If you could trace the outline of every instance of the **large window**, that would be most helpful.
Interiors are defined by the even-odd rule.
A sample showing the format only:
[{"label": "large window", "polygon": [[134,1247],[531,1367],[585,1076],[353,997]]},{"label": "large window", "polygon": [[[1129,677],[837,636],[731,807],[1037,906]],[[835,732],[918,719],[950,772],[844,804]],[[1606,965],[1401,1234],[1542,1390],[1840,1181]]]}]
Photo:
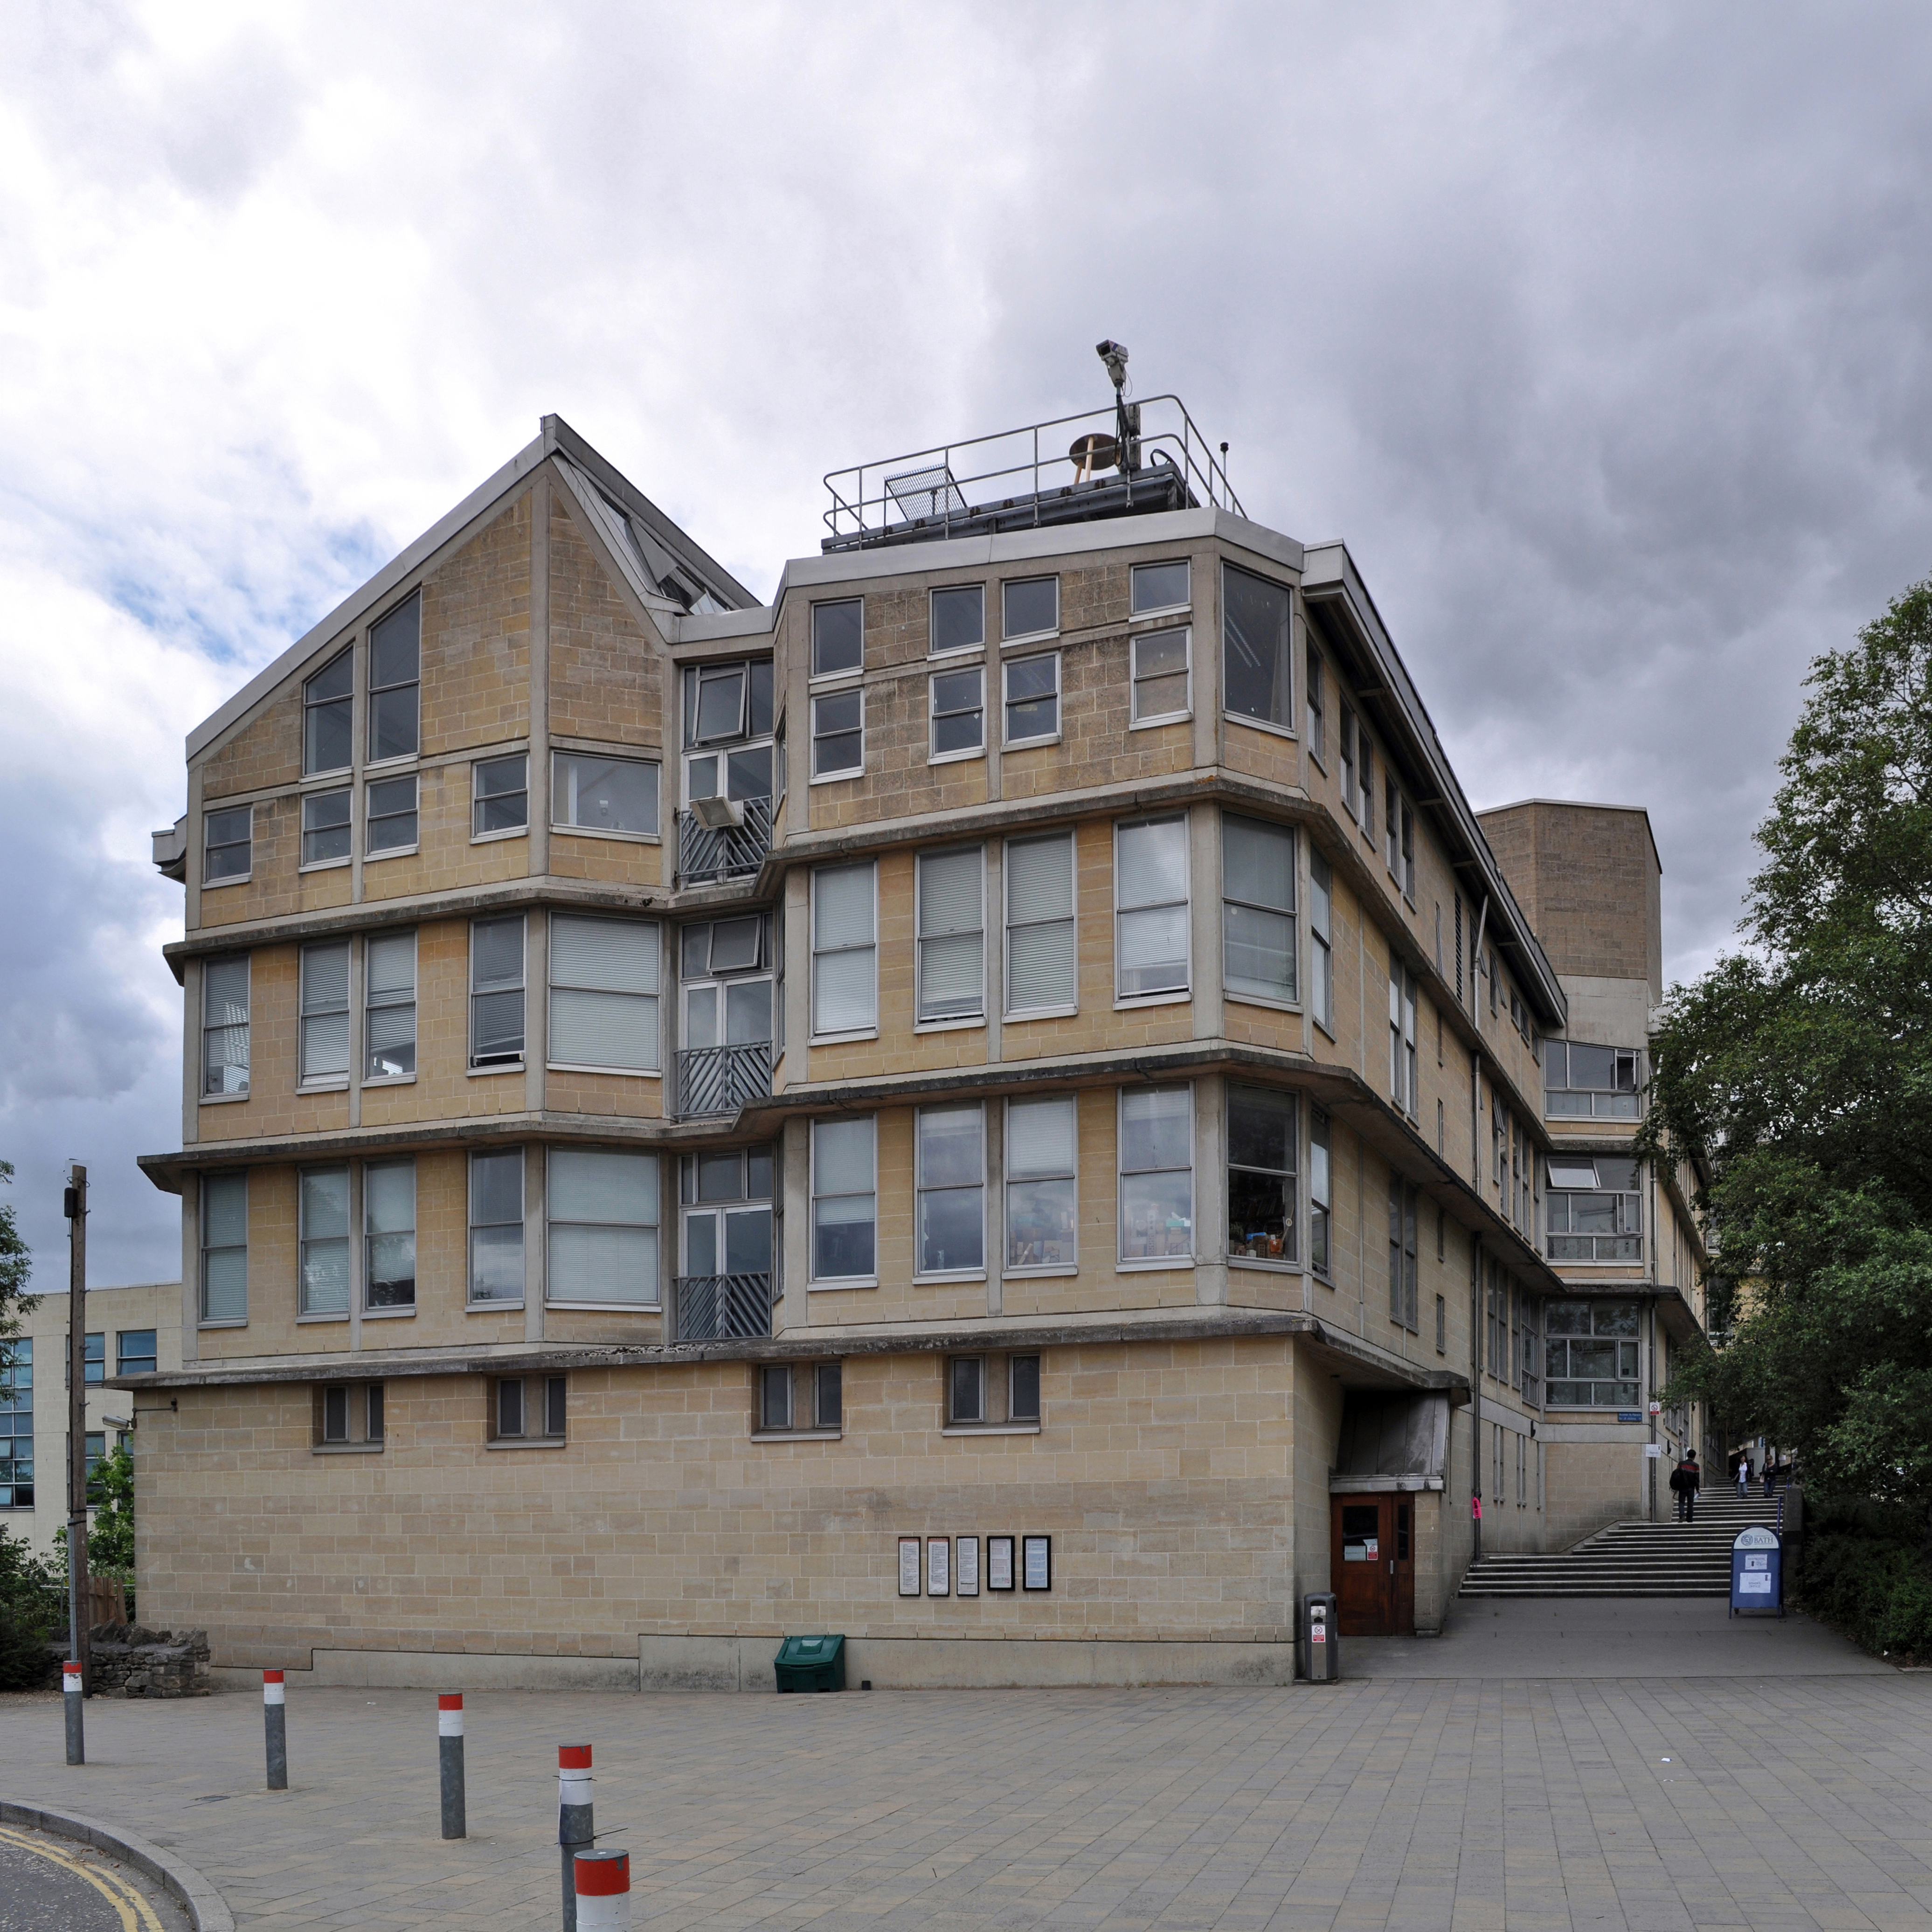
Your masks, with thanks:
[{"label": "large window", "polygon": [[0,1508],[32,1508],[34,1502],[33,1396],[33,1342],[29,1337],[0,1340]]},{"label": "large window", "polygon": [[376,1081],[412,1078],[416,1065],[416,942],[414,933],[372,936],[367,942],[365,954],[365,1080]]},{"label": "large window", "polygon": [[[720,796],[738,801],[774,796],[774,673],[770,659],[688,667],[682,674],[686,799],[688,801]],[[632,800],[622,808],[627,818],[640,816],[639,769],[650,770],[650,831],[656,830],[656,769],[634,767],[600,781],[608,787],[620,786]],[[629,761],[586,760],[585,778],[605,766]],[[640,825],[612,828],[642,830]]]},{"label": "large window", "polygon": [[1287,827],[1228,814],[1222,820],[1224,988],[1229,994],[1290,1002],[1297,997],[1294,833]]},{"label": "large window", "polygon": [[252,806],[245,806],[206,812],[204,820],[204,854],[202,876],[204,885],[214,885],[248,877],[252,866]]},{"label": "large window", "polygon": [[[556,752],[553,758],[551,815],[553,824],[559,828],[640,836],[656,836],[658,834],[660,767],[654,762],[575,752]],[[712,761],[708,768],[713,790],[716,784],[716,754],[707,754]]]},{"label": "large window", "polygon": [[304,774],[313,776],[347,770],[352,761],[353,652],[345,650],[304,684]]},{"label": "large window", "polygon": [[1190,987],[1188,825],[1184,816],[1123,824],[1116,827],[1116,993],[1122,1000],[1185,994]]},{"label": "large window", "polygon": [[201,1278],[200,1319],[206,1323],[245,1322],[248,1315],[248,1181],[245,1172],[205,1175],[200,1183]]},{"label": "large window", "polygon": [[984,1214],[985,1154],[983,1111],[977,1106],[920,1108],[916,1115],[917,1275],[946,1276],[983,1272],[985,1263]]},{"label": "large window", "polygon": [[550,919],[548,1061],[555,1066],[632,1072],[656,1070],[660,1067],[658,1008],[662,944],[660,926],[655,922],[586,917],[556,913]]},{"label": "large window", "polygon": [[1171,1266],[1191,1263],[1193,1249],[1192,1092],[1189,1085],[1121,1090],[1119,1098],[1120,1258],[1124,1266]]},{"label": "large window", "polygon": [[1325,728],[1326,695],[1323,662],[1312,637],[1308,640],[1306,664],[1306,678],[1309,749],[1314,758],[1325,766],[1327,754]]},{"label": "large window", "polygon": [[1313,1019],[1332,1036],[1334,1032],[1332,874],[1328,860],[1319,853],[1312,853],[1310,864],[1311,983],[1310,1006]]},{"label": "large window", "polygon": [[368,756],[370,763],[416,754],[419,746],[419,685],[422,599],[417,594],[372,626],[369,635],[370,734]]},{"label": "large window", "polygon": [[522,1304],[525,1293],[524,1160],[521,1148],[474,1153],[470,1160],[468,1220],[468,1301],[471,1306],[502,1306]]},{"label": "large window", "polygon": [[680,934],[683,1006],[682,1047],[687,1051],[770,1042],[774,1038],[775,1002],[766,915],[751,914],[682,927]]},{"label": "large window", "polygon": [[876,1122],[869,1116],[857,1119],[818,1120],[811,1124],[811,1279],[816,1283],[870,1282],[876,1273]]},{"label": "large window", "polygon": [[370,1310],[412,1309],[416,1303],[416,1196],[415,1165],[412,1160],[365,1165],[362,1174],[365,1245],[365,1309]]},{"label": "large window", "polygon": [[208,958],[202,965],[203,1096],[246,1095],[249,1091],[250,1041],[250,969],[248,954],[234,954]]},{"label": "large window", "polygon": [[475,1067],[513,1064],[522,1060],[524,1048],[524,922],[521,914],[506,918],[473,921],[471,928],[471,1018],[470,1064]]},{"label": "large window", "polygon": [[1636,1118],[1640,1115],[1640,1055],[1637,1051],[1552,1039],[1542,1042],[1546,1114],[1553,1118]]},{"label": "large window", "polygon": [[1331,1227],[1332,1192],[1330,1121],[1327,1115],[1318,1110],[1311,1110],[1310,1198],[1310,1204],[1309,1247],[1310,1266],[1318,1274],[1328,1275],[1331,1266]]},{"label": "large window", "polygon": [[862,599],[852,598],[814,604],[812,611],[812,676],[818,678],[858,671],[863,667]]},{"label": "large window", "polygon": [[1070,831],[1009,842],[1005,848],[1006,947],[1006,1007],[1009,1017],[1038,1016],[1072,1012],[1077,999],[1074,904],[1074,836]]},{"label": "large window", "polygon": [[1008,1102],[1006,1124],[1006,1264],[1008,1273],[1067,1271],[1076,1265],[1077,1147],[1077,1102],[1072,1096]]},{"label": "large window", "polygon": [[855,865],[818,868],[812,874],[812,1031],[818,1036],[833,1036],[872,1030],[877,1024],[876,897],[874,864],[869,861]]},{"label": "large window", "polygon": [[929,757],[933,762],[980,756],[985,749],[984,668],[976,664],[967,669],[933,674],[929,679],[930,722]]},{"label": "large window", "polygon": [[350,1170],[345,1164],[302,1171],[299,1183],[299,1229],[300,1255],[298,1310],[303,1315],[347,1315],[350,1306]]},{"label": "large window", "polygon": [[1010,748],[1054,742],[1060,735],[1060,658],[1058,652],[1006,662],[1001,668],[1004,681],[1004,744]]},{"label": "large window", "polygon": [[1389,1186],[1389,1311],[1390,1320],[1414,1333],[1419,1333],[1418,1190],[1391,1173]]},{"label": "large window", "polygon": [[656,1156],[614,1150],[552,1148],[548,1156],[548,1300],[560,1304],[656,1306],[659,1300],[658,1234],[661,1216],[658,1162]]},{"label": "large window", "polygon": [[922,853],[917,863],[917,1018],[921,1023],[982,1018],[985,1010],[984,857],[982,848],[976,846],[950,851]]},{"label": "large window", "polygon": [[1546,1357],[1548,1404],[1551,1406],[1636,1410],[1640,1402],[1639,1305],[1634,1301],[1568,1300],[1549,1302],[1545,1310]]},{"label": "large window", "polygon": [[1223,709],[1233,715],[1288,729],[1293,724],[1290,635],[1291,596],[1288,588],[1231,565],[1223,565],[1224,620]]},{"label": "large window", "polygon": [[1552,1156],[1547,1160],[1549,1192],[1546,1198],[1547,1254],[1552,1261],[1617,1262],[1642,1259],[1642,1208],[1638,1163],[1630,1159],[1601,1156]]},{"label": "large window", "polygon": [[300,974],[300,1083],[334,1085],[346,1081],[350,1064],[349,1010],[350,944],[346,940],[310,945],[302,948]]},{"label": "large window", "polygon": [[352,857],[352,792],[345,789],[308,794],[302,799],[301,863],[303,867],[346,863]]},{"label": "large window", "polygon": [[1298,1258],[1296,1237],[1298,1119],[1295,1096],[1273,1090],[1232,1085],[1228,1089],[1228,1246],[1231,1256],[1252,1260],[1292,1262]]},{"label": "large window", "polygon": [[774,1149],[765,1144],[682,1156],[680,1173],[684,1276],[699,1279],[745,1275],[770,1276],[773,1272]]}]

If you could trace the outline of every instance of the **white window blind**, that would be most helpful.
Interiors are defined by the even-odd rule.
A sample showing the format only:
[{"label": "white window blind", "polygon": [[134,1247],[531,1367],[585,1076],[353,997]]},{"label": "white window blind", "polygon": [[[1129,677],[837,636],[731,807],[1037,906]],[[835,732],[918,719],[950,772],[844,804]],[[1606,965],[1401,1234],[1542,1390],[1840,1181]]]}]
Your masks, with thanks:
[{"label": "white window blind", "polygon": [[202,1248],[201,1319],[208,1322],[244,1322],[248,1316],[248,1180],[245,1172],[205,1175],[200,1184]]},{"label": "white window blind", "polygon": [[656,1156],[612,1150],[552,1148],[548,1160],[549,1300],[650,1305],[658,1302],[658,1177]]},{"label": "white window blind", "polygon": [[1224,984],[1227,991],[1286,1001],[1296,998],[1295,850],[1294,832],[1286,827],[1232,815],[1223,818]]},{"label": "white window blind", "polygon": [[550,925],[549,1060],[554,1064],[638,1071],[658,1069],[658,1003],[662,943],[657,922],[553,914]]},{"label": "white window blind", "polygon": [[813,874],[813,1032],[820,1036],[865,1030],[877,1024],[874,866],[869,863],[820,868]]},{"label": "white window blind", "polygon": [[346,940],[308,946],[302,950],[300,1079],[304,1082],[347,1076],[350,1057],[349,998],[350,946]]},{"label": "white window blind", "polygon": [[202,965],[204,1070],[202,1091],[205,1095],[244,1094],[249,1091],[250,1043],[250,958],[244,953],[209,959]]},{"label": "white window blind", "polygon": [[1192,1106],[1191,1088],[1180,1086],[1123,1090],[1119,1106],[1120,1258],[1124,1263],[1191,1261],[1193,1244]]},{"label": "white window blind", "polygon": [[300,1312],[304,1314],[347,1313],[350,1304],[350,1176],[346,1166],[303,1171],[299,1180]]},{"label": "white window blind", "polygon": [[1070,1008],[1076,1000],[1075,929],[1073,912],[1074,835],[1069,832],[1039,838],[1011,842],[1006,848],[1007,952],[1006,1010],[1010,1014]]},{"label": "white window blind", "polygon": [[524,1047],[524,920],[520,916],[473,922],[471,928],[472,1004],[471,1064],[478,1065],[520,1059]]},{"label": "white window blind", "polygon": [[1077,1102],[1070,1096],[1009,1102],[1006,1118],[1006,1265],[1010,1269],[1068,1268],[1075,1264],[1077,1132]]},{"label": "white window blind", "polygon": [[814,1280],[869,1279],[875,1272],[876,1190],[876,1122],[870,1116],[854,1120],[814,1121],[812,1126],[811,1278]]},{"label": "white window blind", "polygon": [[367,942],[365,954],[365,1078],[374,1080],[406,1077],[415,1072],[416,1042],[416,940],[413,933],[373,937]]},{"label": "white window blind", "polygon": [[1117,828],[1116,903],[1118,910],[1117,990],[1119,998],[1130,998],[1186,990],[1189,986],[1188,881],[1187,822],[1183,818],[1124,824]]},{"label": "white window blind", "polygon": [[919,1017],[922,1022],[978,1016],[984,1012],[985,950],[983,924],[982,850],[973,849],[921,855],[918,868]]}]

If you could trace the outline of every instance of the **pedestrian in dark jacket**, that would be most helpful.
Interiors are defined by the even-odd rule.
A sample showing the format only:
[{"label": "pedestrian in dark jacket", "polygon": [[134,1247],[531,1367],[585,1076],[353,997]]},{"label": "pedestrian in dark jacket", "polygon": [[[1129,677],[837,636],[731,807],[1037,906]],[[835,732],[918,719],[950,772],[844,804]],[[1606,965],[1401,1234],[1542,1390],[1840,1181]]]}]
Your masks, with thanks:
[{"label": "pedestrian in dark jacket", "polygon": [[1695,1498],[1701,1485],[1701,1474],[1694,1449],[1673,1469],[1669,1483],[1677,1498],[1677,1520],[1688,1523],[1694,1520]]}]

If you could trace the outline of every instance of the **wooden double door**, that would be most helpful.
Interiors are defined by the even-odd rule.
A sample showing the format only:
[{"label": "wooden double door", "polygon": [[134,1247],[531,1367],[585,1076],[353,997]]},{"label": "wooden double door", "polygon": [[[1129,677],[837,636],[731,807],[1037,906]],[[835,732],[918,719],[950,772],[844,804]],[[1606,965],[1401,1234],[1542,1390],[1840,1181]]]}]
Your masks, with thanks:
[{"label": "wooden double door", "polygon": [[1413,1496],[1401,1493],[1375,1493],[1331,1497],[1331,1587],[1336,1597],[1340,1633],[1345,1637],[1413,1634],[1414,1629],[1414,1514]]}]

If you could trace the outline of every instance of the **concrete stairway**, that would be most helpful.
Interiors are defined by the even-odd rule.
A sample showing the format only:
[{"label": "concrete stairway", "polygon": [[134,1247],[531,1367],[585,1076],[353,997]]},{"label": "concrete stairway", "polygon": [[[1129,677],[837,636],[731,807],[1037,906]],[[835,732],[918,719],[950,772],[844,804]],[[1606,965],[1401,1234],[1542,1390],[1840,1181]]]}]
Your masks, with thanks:
[{"label": "concrete stairway", "polygon": [[[1741,1503],[1733,1488],[1721,1487],[1700,1496],[1694,1522],[1625,1521],[1611,1525],[1566,1552],[1547,1555],[1485,1553],[1466,1574],[1459,1594],[1465,1598],[1691,1597],[1729,1594],[1731,1546],[1738,1532],[1753,1523],[1775,1528],[1778,1505],[1756,1490]],[[1660,1483],[1660,1500],[1674,1512],[1675,1500]]]}]

